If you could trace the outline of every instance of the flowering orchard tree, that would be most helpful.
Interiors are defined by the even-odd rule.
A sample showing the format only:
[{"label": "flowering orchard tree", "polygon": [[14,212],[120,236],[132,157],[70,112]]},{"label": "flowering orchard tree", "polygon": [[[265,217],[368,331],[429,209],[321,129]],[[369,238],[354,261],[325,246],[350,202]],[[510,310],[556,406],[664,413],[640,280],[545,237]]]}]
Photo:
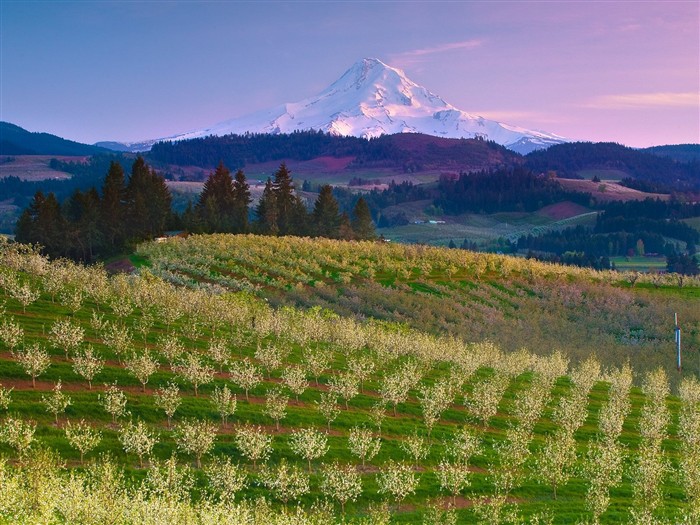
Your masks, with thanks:
[{"label": "flowering orchard tree", "polygon": [[57,320],[52,326],[50,333],[50,340],[55,348],[64,350],[66,358],[74,351],[78,348],[83,341],[84,337],[84,332],[83,328],[73,323],[68,319]]},{"label": "flowering orchard tree", "polygon": [[249,391],[257,386],[262,381],[262,377],[257,366],[251,362],[247,357],[244,360],[235,362],[230,366],[231,380],[234,383],[244,390],[247,402],[249,400]]},{"label": "flowering orchard tree", "polygon": [[348,445],[351,453],[360,458],[364,468],[366,460],[371,461],[378,453],[381,447],[381,439],[374,436],[371,430],[365,427],[352,427],[348,437]]},{"label": "flowering orchard tree", "polygon": [[96,352],[90,344],[82,352],[78,352],[73,359],[73,369],[76,373],[84,378],[88,382],[89,390],[92,390],[92,382],[94,378],[103,368],[105,362]]},{"label": "flowering orchard tree", "polygon": [[320,395],[320,400],[316,402],[318,411],[322,414],[327,423],[327,431],[330,431],[330,424],[336,419],[340,412],[337,403],[337,397],[329,392],[322,392]]},{"label": "flowering orchard tree", "polygon": [[276,467],[264,467],[259,474],[262,484],[272,492],[286,506],[289,501],[297,499],[310,491],[309,477],[300,469],[296,466],[289,466],[284,458],[283,458]]},{"label": "flowering orchard tree", "polygon": [[398,506],[403,499],[407,496],[414,493],[419,481],[419,477],[415,474],[410,466],[404,463],[390,461],[381,468],[377,475],[377,482],[379,489],[379,493],[391,495]]},{"label": "flowering orchard tree", "polygon": [[235,413],[237,406],[237,399],[235,394],[232,394],[228,387],[225,384],[223,388],[215,387],[211,397],[211,401],[214,405],[222,420],[222,426],[226,425],[229,417]]},{"label": "flowering orchard tree", "polygon": [[212,462],[205,467],[205,473],[209,482],[209,486],[218,494],[221,501],[225,503],[230,503],[234,501],[235,495],[246,487],[247,479],[247,474],[245,470],[238,465],[231,462],[230,457],[215,457]]},{"label": "flowering orchard tree", "polygon": [[0,441],[7,443],[12,448],[16,450],[20,461],[23,459],[29,450],[34,440],[34,436],[36,429],[36,423],[32,421],[11,417],[7,417],[0,428]]},{"label": "flowering orchard tree", "polygon": [[467,464],[460,462],[452,462],[443,460],[438,464],[437,475],[441,488],[449,493],[453,496],[453,505],[456,504],[456,498],[464,489],[470,485],[470,472]]},{"label": "flowering orchard tree", "polygon": [[36,378],[45,372],[50,365],[51,361],[48,352],[42,347],[37,342],[27,347],[25,347],[23,351],[16,353],[15,358],[20,365],[32,379],[32,388],[36,388]]},{"label": "flowering orchard tree", "polygon": [[312,428],[304,428],[293,430],[289,440],[289,445],[293,452],[308,461],[308,466],[309,474],[311,471],[311,461],[319,458],[326,454],[328,450],[328,440],[327,435]]},{"label": "flowering orchard tree", "polygon": [[42,395],[42,401],[46,406],[47,411],[55,415],[55,423],[58,424],[58,415],[63,413],[71,403],[70,397],[66,394],[62,392],[62,384],[60,379],[55,385],[52,394],[48,396]]},{"label": "flowering orchard tree", "polygon": [[198,397],[198,389],[201,385],[210,383],[213,379],[214,375],[214,368],[208,365],[195,353],[188,353],[181,361],[179,365],[172,368],[181,378],[193,385],[195,397]]},{"label": "flowering orchard tree", "polygon": [[11,402],[11,393],[14,388],[10,388],[8,389],[0,386],[0,410],[7,410]]},{"label": "flowering orchard tree", "polygon": [[264,461],[268,458],[272,451],[271,442],[273,441],[271,436],[263,432],[262,427],[259,426],[255,427],[248,424],[237,429],[234,439],[234,443],[244,457],[253,462],[253,467],[255,470],[258,461]]},{"label": "flowering orchard tree", "polygon": [[210,452],[213,447],[217,432],[217,427],[211,422],[207,420],[185,419],[177,426],[174,435],[178,449],[188,454],[194,455],[196,459],[197,468],[201,468],[201,460],[202,456]]},{"label": "flowering orchard tree", "polygon": [[119,438],[126,453],[132,453],[137,455],[139,459],[139,465],[143,469],[143,458],[151,454],[153,448],[157,441],[156,434],[140,419],[135,423],[131,421],[121,427],[119,434]]},{"label": "flowering orchard tree", "polygon": [[161,387],[156,390],[154,395],[155,399],[155,405],[166,413],[168,428],[171,429],[172,417],[182,402],[178,385],[170,381],[165,387]]},{"label": "flowering orchard tree", "polygon": [[139,352],[132,352],[131,356],[126,360],[125,367],[128,371],[138,379],[142,386],[142,392],[146,393],[146,384],[148,383],[150,376],[154,374],[158,369],[158,363],[148,350],[143,350]]},{"label": "flowering orchard tree", "polygon": [[362,483],[360,475],[354,467],[350,465],[342,465],[337,462],[330,463],[322,468],[322,478],[320,488],[323,494],[337,501],[341,504],[341,512],[345,514],[345,504],[349,501],[356,501],[362,492]]},{"label": "flowering orchard tree", "polygon": [[106,389],[103,394],[100,394],[98,398],[104,408],[112,417],[112,423],[116,424],[117,418],[126,414],[126,409],[127,399],[125,393],[117,387],[116,382],[111,385],[105,385]]},{"label": "flowering orchard tree", "polygon": [[79,451],[81,464],[84,464],[84,455],[97,447],[101,440],[102,436],[100,431],[87,424],[82,418],[79,423],[73,424],[69,421],[65,424],[64,431],[70,445],[74,448]]},{"label": "flowering orchard tree", "polygon": [[13,354],[16,347],[22,342],[24,335],[24,331],[19,324],[15,323],[10,319],[5,318],[0,325],[0,340],[9,350]]},{"label": "flowering orchard tree", "polygon": [[287,367],[282,374],[282,380],[283,382],[295,396],[296,401],[299,402],[299,395],[302,395],[308,386],[308,383],[305,371],[299,367]]},{"label": "flowering orchard tree", "polygon": [[277,431],[280,430],[279,424],[280,420],[286,418],[286,411],[289,399],[279,388],[273,388],[267,394],[264,413],[275,421]]}]

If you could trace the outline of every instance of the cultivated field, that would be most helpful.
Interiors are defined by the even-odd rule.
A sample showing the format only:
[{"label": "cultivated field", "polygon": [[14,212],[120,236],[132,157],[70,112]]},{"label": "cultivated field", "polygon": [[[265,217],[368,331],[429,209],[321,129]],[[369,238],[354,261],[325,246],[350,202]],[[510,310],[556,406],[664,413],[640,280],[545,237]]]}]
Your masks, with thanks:
[{"label": "cultivated field", "polygon": [[[185,256],[183,260],[209,275],[195,279],[171,268],[169,278],[182,284],[168,284],[144,269],[140,276],[108,276],[99,268],[84,268],[63,262],[50,263],[30,251],[6,244],[0,247],[0,298],[4,302],[0,338],[0,454],[0,522],[11,523],[366,523],[631,523],[697,523],[700,511],[700,384],[688,374],[670,396],[668,373],[654,369],[635,375],[629,366],[610,367],[605,354],[575,362],[552,347],[506,352],[488,341],[468,343],[443,333],[431,334],[407,326],[367,319],[358,321],[319,309],[274,308],[259,295],[260,288],[287,289],[292,277],[281,273],[288,252],[268,259],[278,274],[276,283],[262,266],[256,272],[269,282],[247,292],[227,293],[209,269]],[[252,242],[269,250],[294,249],[298,256],[289,267],[307,261],[296,282],[312,276],[320,282],[358,279],[347,266],[374,252],[373,280],[398,288],[398,248],[318,241],[244,237],[234,237],[230,246]],[[496,282],[495,275],[513,276],[528,269],[519,261],[477,254],[464,259],[475,282]],[[607,276],[533,263],[528,268],[556,288],[585,279],[602,285]],[[460,278],[452,255],[427,249],[423,270],[438,283]],[[155,271],[167,275],[157,251],[171,242],[143,247]],[[404,267],[419,265],[422,258],[406,246]],[[220,244],[220,235],[186,240]]]}]

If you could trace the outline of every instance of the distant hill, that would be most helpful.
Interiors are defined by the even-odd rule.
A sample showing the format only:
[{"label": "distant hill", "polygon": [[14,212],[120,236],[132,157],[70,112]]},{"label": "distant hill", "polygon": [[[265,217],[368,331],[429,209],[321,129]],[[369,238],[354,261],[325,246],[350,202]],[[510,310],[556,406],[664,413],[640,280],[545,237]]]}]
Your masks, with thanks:
[{"label": "distant hill", "polygon": [[700,144],[681,144],[677,145],[667,145],[650,147],[642,150],[659,156],[670,158],[679,162],[700,162]]},{"label": "distant hill", "polygon": [[16,125],[6,122],[0,122],[0,155],[48,155],[71,156],[84,156],[111,152],[107,149],[64,139],[51,134],[30,132]]},{"label": "distant hill", "polygon": [[433,169],[448,169],[452,171],[464,171],[488,169],[522,164],[523,160],[520,155],[493,142],[479,139],[449,139],[414,133],[405,133],[381,136],[370,140],[354,137],[341,137],[321,132],[310,131],[287,134],[255,134],[215,136],[172,142],[156,143],[148,154],[149,159],[160,163],[213,169],[221,160],[232,169],[242,168],[248,165],[278,160],[308,160],[320,157],[355,157],[347,168],[392,168],[405,172],[412,172]]},{"label": "distant hill", "polygon": [[[661,192],[700,190],[700,164],[676,161],[669,156],[659,156],[658,152],[634,149],[614,143],[601,143],[578,142],[552,146],[546,150],[535,151],[526,156],[526,167],[537,172],[555,171],[559,177],[576,178],[579,172],[587,170],[610,170],[621,171],[629,176],[625,184],[644,191]],[[675,151],[683,146],[669,146],[669,151]]]}]

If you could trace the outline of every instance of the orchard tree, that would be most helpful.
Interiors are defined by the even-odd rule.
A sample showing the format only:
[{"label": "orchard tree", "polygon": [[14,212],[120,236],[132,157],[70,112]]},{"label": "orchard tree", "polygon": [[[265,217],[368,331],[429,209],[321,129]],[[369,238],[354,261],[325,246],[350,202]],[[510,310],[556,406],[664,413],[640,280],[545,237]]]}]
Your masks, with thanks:
[{"label": "orchard tree", "polygon": [[227,386],[220,388],[216,386],[211,396],[211,400],[222,419],[222,426],[226,426],[229,417],[235,413],[237,406],[237,399],[235,394],[232,394]]},{"label": "orchard tree", "polygon": [[58,425],[58,415],[64,412],[71,403],[70,397],[62,392],[62,384],[60,378],[59,381],[55,384],[52,395],[46,396],[42,395],[42,401],[46,406],[47,411],[55,415],[55,424]]},{"label": "orchard tree", "polygon": [[240,492],[246,487],[247,477],[246,471],[238,465],[232,463],[230,457],[215,457],[204,469],[211,488],[218,493],[220,500],[224,503],[230,504],[234,501],[236,493]]},{"label": "orchard tree", "polygon": [[172,418],[177,409],[182,402],[178,385],[170,381],[165,387],[158,388],[155,392],[155,405],[160,408],[165,412],[169,429],[171,428]]},{"label": "orchard tree", "polygon": [[358,380],[351,372],[341,373],[342,374],[332,376],[329,380],[328,385],[329,390],[331,393],[344,399],[346,410],[349,410],[348,401],[353,398],[359,393]]},{"label": "orchard tree", "polygon": [[309,477],[300,469],[296,466],[289,465],[283,457],[276,467],[272,467],[264,466],[259,475],[262,484],[276,496],[286,506],[289,501],[297,499],[310,491]]},{"label": "orchard tree", "polygon": [[148,383],[150,376],[154,374],[158,369],[158,362],[153,358],[148,350],[143,350],[139,352],[132,352],[131,356],[126,360],[125,367],[129,372],[137,378],[142,385],[142,392],[146,392],[146,384]]},{"label": "orchard tree", "polygon": [[67,439],[72,447],[79,451],[81,464],[84,464],[84,455],[97,447],[101,440],[101,432],[86,423],[82,418],[79,423],[73,424],[68,420],[64,428]]},{"label": "orchard tree", "polygon": [[171,335],[166,335],[159,338],[158,343],[159,351],[172,366],[179,361],[181,356],[184,352],[184,347],[180,340],[177,336],[170,334]]},{"label": "orchard tree", "polygon": [[430,445],[423,436],[420,436],[415,430],[412,434],[406,437],[400,442],[400,446],[404,452],[412,458],[415,466],[417,466],[418,462],[427,458],[430,451]]},{"label": "orchard tree", "polygon": [[327,431],[330,432],[330,424],[336,419],[340,412],[337,404],[337,400],[336,396],[329,392],[321,392],[320,396],[320,400],[316,402],[318,411],[322,414],[327,423]]},{"label": "orchard tree", "polygon": [[374,436],[370,429],[363,427],[352,427],[348,437],[348,445],[351,453],[361,459],[362,465],[364,468],[366,460],[371,461],[378,453],[381,447],[381,442],[380,438]]},{"label": "orchard tree", "polygon": [[289,445],[293,452],[308,461],[308,468],[310,474],[311,472],[311,461],[319,458],[326,454],[328,450],[328,440],[327,435],[312,428],[302,428],[293,430],[289,440]]},{"label": "orchard tree", "polygon": [[299,395],[303,394],[308,386],[308,384],[305,371],[301,368],[297,367],[287,367],[282,374],[282,381],[290,390],[295,396],[296,401],[299,402]]},{"label": "orchard tree", "polygon": [[216,425],[207,420],[184,419],[176,428],[174,435],[178,448],[184,452],[195,456],[196,460],[197,468],[201,468],[201,460],[202,456],[210,452],[213,447],[217,432]]},{"label": "orchard tree", "polygon": [[235,444],[243,456],[253,462],[253,467],[255,470],[258,461],[264,461],[268,458],[272,451],[271,443],[273,438],[264,432],[260,426],[254,427],[248,424],[237,429],[234,439]]},{"label": "orchard tree", "polygon": [[279,424],[280,420],[286,418],[286,410],[289,398],[278,388],[273,388],[267,394],[265,408],[265,414],[267,415],[275,421],[277,432],[280,429]]},{"label": "orchard tree", "polygon": [[0,385],[0,410],[7,410],[11,402],[11,393],[14,388],[6,389]]},{"label": "orchard tree", "polygon": [[7,417],[0,428],[0,441],[7,443],[12,448],[16,450],[20,461],[24,458],[31,446],[34,440],[34,436],[36,429],[36,422],[26,420],[12,417]]},{"label": "orchard tree", "polygon": [[316,386],[319,386],[319,377],[330,365],[332,356],[327,349],[318,347],[304,347],[303,354],[304,366],[309,374],[314,377]]},{"label": "orchard tree", "polygon": [[117,387],[116,381],[113,385],[105,385],[106,388],[103,394],[99,395],[99,400],[104,408],[112,417],[112,423],[116,424],[117,418],[127,414],[126,409],[127,399],[125,393]]},{"label": "orchard tree", "polygon": [[198,390],[199,386],[206,384],[212,381],[214,376],[214,369],[202,361],[198,355],[194,353],[188,353],[181,361],[180,365],[173,367],[173,370],[186,381],[192,384],[195,392],[195,397],[198,397]]},{"label": "orchard tree", "polygon": [[83,377],[88,382],[89,390],[92,390],[92,381],[97,374],[99,374],[103,367],[105,360],[100,358],[91,345],[88,345],[83,351],[78,353],[73,359],[73,369],[75,373]]},{"label": "orchard tree", "polygon": [[132,421],[120,427],[119,438],[126,453],[133,453],[138,456],[140,467],[143,468],[143,458],[151,454],[153,448],[157,441],[156,433],[155,435],[142,420],[137,420],[136,424]]},{"label": "orchard tree", "polygon": [[0,340],[9,350],[12,355],[16,347],[22,342],[24,335],[24,331],[21,326],[10,319],[5,318],[0,325]]},{"label": "orchard tree", "polygon": [[419,477],[415,474],[410,466],[404,463],[390,461],[380,469],[377,475],[377,482],[379,489],[379,493],[391,495],[398,506],[403,499],[407,496],[414,493],[419,481]]},{"label": "orchard tree", "polygon": [[50,365],[51,361],[48,352],[42,347],[37,342],[28,347],[25,347],[23,351],[19,352],[15,355],[15,358],[28,375],[32,378],[32,388],[36,388],[36,378],[45,372]]},{"label": "orchard tree", "polygon": [[257,386],[262,381],[262,377],[257,366],[251,362],[247,357],[244,360],[233,363],[230,367],[231,381],[244,390],[246,396],[246,400],[249,401],[249,391]]},{"label": "orchard tree", "polygon": [[453,498],[453,505],[456,505],[456,498],[464,489],[470,485],[470,473],[468,464],[460,462],[452,462],[443,460],[438,464],[437,475],[441,488],[451,494]]},{"label": "orchard tree", "polygon": [[337,461],[325,466],[322,470],[322,478],[320,488],[322,493],[326,496],[336,500],[341,504],[341,512],[345,514],[345,504],[349,501],[356,501],[362,492],[362,483],[360,475],[354,467],[350,465],[341,465]]},{"label": "orchard tree", "polygon": [[536,465],[535,474],[538,479],[551,485],[554,499],[557,500],[557,488],[568,481],[572,473],[572,469],[576,459],[576,442],[572,434],[562,430],[546,436],[544,445],[535,461]]}]

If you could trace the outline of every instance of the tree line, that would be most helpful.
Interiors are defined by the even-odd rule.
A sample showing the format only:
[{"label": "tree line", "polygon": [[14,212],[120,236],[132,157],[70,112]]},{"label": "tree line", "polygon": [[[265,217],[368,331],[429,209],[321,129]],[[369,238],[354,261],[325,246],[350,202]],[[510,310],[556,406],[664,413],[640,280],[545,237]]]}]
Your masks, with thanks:
[{"label": "tree line", "polygon": [[363,198],[358,199],[350,215],[342,212],[329,184],[322,187],[311,212],[296,191],[291,174],[284,163],[267,182],[261,198],[253,211],[250,206],[253,201],[249,185],[242,170],[238,170],[233,177],[222,161],[206,181],[196,203],[180,214],[172,210],[172,196],[163,178],[140,157],[134,161],[128,181],[121,165],[115,161],[111,162],[100,193],[94,186],[86,191],[76,190],[61,203],[54,193],[37,192],[18,220],[15,232],[17,241],[42,245],[45,254],[51,257],[66,257],[74,260],[93,261],[126,251],[138,243],[163,235],[166,230],[183,230],[194,233],[256,233],[266,235],[299,235],[346,239],[370,240],[376,237],[369,207]]}]

